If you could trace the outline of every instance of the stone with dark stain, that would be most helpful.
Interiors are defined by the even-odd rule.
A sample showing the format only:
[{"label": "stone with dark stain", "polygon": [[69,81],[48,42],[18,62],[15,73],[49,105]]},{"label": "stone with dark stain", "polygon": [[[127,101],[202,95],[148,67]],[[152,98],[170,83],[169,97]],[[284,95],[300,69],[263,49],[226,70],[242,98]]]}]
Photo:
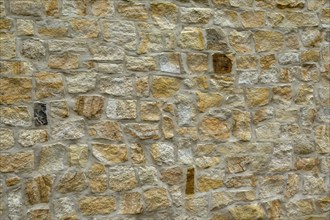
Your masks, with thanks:
[{"label": "stone with dark stain", "polygon": [[231,73],[232,67],[232,60],[224,54],[215,53],[212,57],[213,57],[213,61],[214,73],[217,74],[224,74]]},{"label": "stone with dark stain", "polygon": [[194,178],[195,172],[194,168],[188,168],[187,173],[186,188],[186,192],[187,196],[189,194],[194,194]]},{"label": "stone with dark stain", "polygon": [[49,124],[48,123],[48,122],[46,110],[46,104],[42,103],[35,103],[34,106],[34,120],[35,126],[40,126]]}]

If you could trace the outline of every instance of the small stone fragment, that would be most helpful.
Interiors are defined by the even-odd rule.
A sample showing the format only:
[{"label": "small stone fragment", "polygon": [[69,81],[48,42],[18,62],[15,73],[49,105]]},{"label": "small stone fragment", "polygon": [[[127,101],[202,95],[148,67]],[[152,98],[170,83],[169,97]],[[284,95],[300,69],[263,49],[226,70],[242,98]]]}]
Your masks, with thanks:
[{"label": "small stone fragment", "polygon": [[187,170],[186,181],[186,185],[185,192],[187,195],[190,194],[194,194],[194,188],[195,180],[194,182],[195,174],[195,169],[193,168],[188,168]]},{"label": "small stone fragment", "polygon": [[160,134],[158,126],[158,124],[149,124],[135,123],[131,123],[126,125],[124,131],[130,135],[130,136],[141,139],[141,140],[152,139],[158,139],[160,138]]}]

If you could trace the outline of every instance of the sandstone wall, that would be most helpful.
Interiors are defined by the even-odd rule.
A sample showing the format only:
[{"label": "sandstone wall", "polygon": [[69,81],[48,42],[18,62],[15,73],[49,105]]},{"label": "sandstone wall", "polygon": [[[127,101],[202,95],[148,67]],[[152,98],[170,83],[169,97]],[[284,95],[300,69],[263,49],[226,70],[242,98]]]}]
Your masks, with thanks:
[{"label": "sandstone wall", "polygon": [[330,6],[327,0],[59,0],[0,0],[0,81],[0,219],[21,220],[77,219],[114,220],[250,220],[259,219],[330,220],[330,154],[329,137],[330,107]]}]

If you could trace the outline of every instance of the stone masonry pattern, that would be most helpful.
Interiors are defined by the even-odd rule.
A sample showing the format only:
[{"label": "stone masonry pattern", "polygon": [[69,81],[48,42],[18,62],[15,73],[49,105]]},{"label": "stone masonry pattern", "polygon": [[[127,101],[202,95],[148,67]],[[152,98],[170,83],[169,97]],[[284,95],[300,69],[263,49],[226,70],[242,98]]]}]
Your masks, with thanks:
[{"label": "stone masonry pattern", "polygon": [[330,2],[325,0],[42,0],[0,0],[0,220],[222,220],[330,220],[330,215],[330,30]]}]

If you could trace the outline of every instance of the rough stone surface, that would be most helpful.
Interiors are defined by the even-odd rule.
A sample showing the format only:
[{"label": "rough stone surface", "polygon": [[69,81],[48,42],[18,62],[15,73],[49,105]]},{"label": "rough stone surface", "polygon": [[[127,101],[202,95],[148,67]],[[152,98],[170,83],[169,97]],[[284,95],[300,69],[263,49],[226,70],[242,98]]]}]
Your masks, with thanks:
[{"label": "rough stone surface", "polygon": [[263,219],[276,220],[329,220],[330,118],[330,31],[330,16],[329,1],[323,0],[59,0],[0,0],[0,219],[55,220],[75,220],[79,219],[98,220],[245,220]]}]

